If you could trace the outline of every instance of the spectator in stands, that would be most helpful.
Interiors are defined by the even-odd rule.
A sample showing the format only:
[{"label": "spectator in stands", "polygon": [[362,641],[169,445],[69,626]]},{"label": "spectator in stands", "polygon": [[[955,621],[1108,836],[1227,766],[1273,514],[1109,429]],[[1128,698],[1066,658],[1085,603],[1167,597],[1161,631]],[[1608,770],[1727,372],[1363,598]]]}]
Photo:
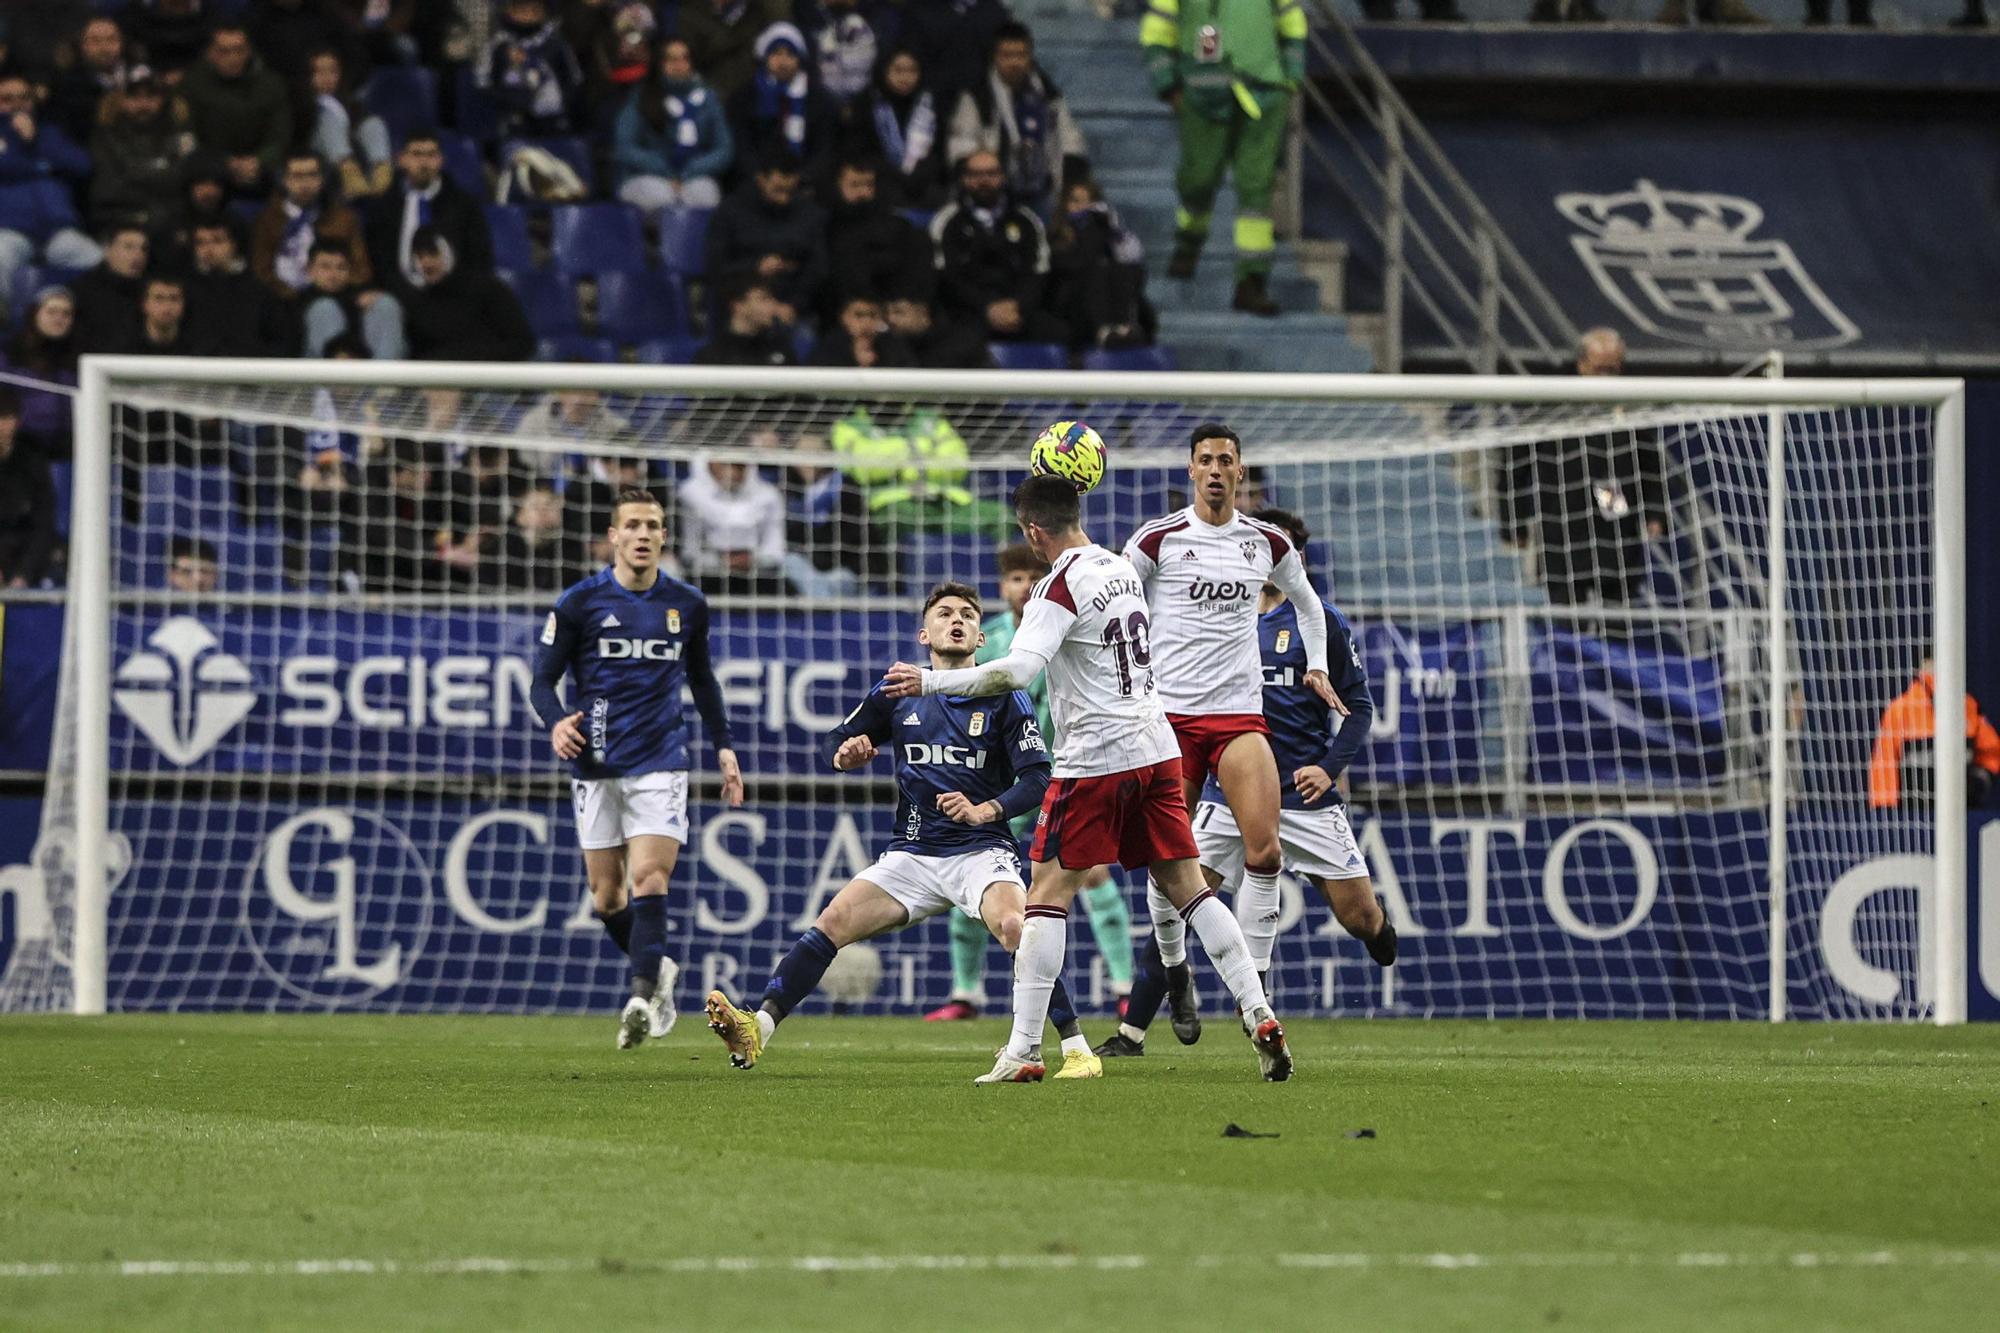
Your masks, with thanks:
[{"label": "spectator in stands", "polygon": [[154,229],[149,237],[156,266],[186,273],[192,266],[193,231],[198,225],[213,221],[228,221],[234,228],[236,221],[228,206],[230,190],[228,175],[219,157],[197,150],[184,161],[174,210],[164,224]]},{"label": "spectator in stands", "polygon": [[521,492],[515,501],[511,523],[503,537],[497,556],[501,578],[509,589],[558,592],[584,575],[584,554],[567,526],[563,499],[549,486],[537,484]]},{"label": "spectator in stands", "polygon": [[[420,50],[416,35],[418,24],[418,0],[334,0],[334,10],[352,41],[358,42],[366,60],[375,65],[411,64],[418,62]],[[434,108],[422,108],[423,118],[427,119]]]},{"label": "spectator in stands", "polygon": [[352,201],[383,193],[391,184],[391,139],[384,120],[370,113],[352,91],[340,53],[330,48],[317,51],[310,56],[307,77],[310,96],[313,150],[338,174],[342,196]]},{"label": "spectator in stands", "polygon": [[922,86],[922,66],[914,53],[899,48],[881,65],[868,96],[851,101],[844,111],[843,141],[849,153],[880,158],[883,164],[881,185],[885,196],[894,205],[929,210],[940,206],[946,194],[945,138],[935,95]]},{"label": "spectator in stands", "polygon": [[300,151],[285,158],[282,192],[257,216],[251,231],[251,269],[281,297],[303,290],[309,283],[308,265],[313,248],[322,240],[344,248],[349,256],[351,278],[358,287],[368,287],[374,282],[358,213],[329,196],[323,163],[314,153]]},{"label": "spectator in stands", "polygon": [[290,309],[250,273],[232,222],[225,217],[198,221],[193,230],[191,271],[187,281],[188,321],[194,341],[220,356],[293,356],[299,353],[302,333],[294,327]]},{"label": "spectator in stands", "polygon": [[72,192],[85,184],[91,171],[91,158],[56,125],[38,120],[30,84],[23,74],[0,72],[0,294],[11,293],[15,270],[37,259],[54,268],[83,269],[95,264],[101,256],[100,248],[82,231]]},{"label": "spectator in stands", "polygon": [[926,72],[926,81],[943,108],[954,109],[960,96],[977,85],[985,77],[994,37],[1012,18],[1003,0],[908,0],[903,11],[901,42],[916,53]]},{"label": "spectator in stands", "polygon": [[166,226],[176,212],[178,188],[188,147],[186,137],[169,108],[165,92],[147,65],[132,66],[125,89],[105,95],[103,118],[89,143],[94,167],[90,185],[90,217],[98,230],[115,222],[136,222],[155,231]]},{"label": "spectator in stands", "polygon": [[48,458],[58,461],[68,460],[72,450],[72,396],[57,389],[77,385],[77,354],[73,337],[75,306],[69,289],[50,285],[35,294],[25,313],[19,329],[0,358],[0,368],[59,388],[18,387],[21,438]]},{"label": "spectator in stands", "polygon": [[48,574],[55,549],[56,497],[47,458],[25,444],[19,434],[21,407],[14,387],[0,384],[0,587],[19,589],[40,586]]},{"label": "spectator in stands", "polygon": [[1116,349],[1150,344],[1154,320],[1144,295],[1143,250],[1137,237],[1122,225],[1093,180],[1074,181],[1065,191],[1065,206],[1051,222],[1048,230],[1051,270],[1048,307],[1070,327],[1073,345]]},{"label": "spectator in stands", "polygon": [[[170,84],[193,66],[213,41],[212,20],[202,0],[148,0],[144,3],[128,5],[121,18],[127,40]],[[248,53],[248,38],[244,37],[244,50]]]},{"label": "spectator in stands", "polygon": [[874,23],[862,12],[859,0],[819,0],[812,13],[800,15],[820,85],[830,96],[843,105],[869,89],[877,63],[880,44]]},{"label": "spectator in stands", "polygon": [[403,309],[410,353],[419,360],[520,361],[531,358],[536,343],[522,306],[511,290],[491,272],[460,267],[450,245],[433,226],[420,228],[410,243],[420,280]]},{"label": "spectator in stands", "polygon": [[914,283],[891,294],[884,307],[885,318],[892,332],[910,349],[921,369],[987,369],[993,367],[993,358],[979,327],[969,324],[941,325],[935,320],[928,280]]},{"label": "spectator in stands", "polygon": [[927,275],[932,266],[929,236],[879,198],[877,162],[867,157],[844,161],[837,171],[828,216],[827,245],[829,272],[839,275],[839,289],[847,293],[898,290]]},{"label": "spectator in stands", "polygon": [[377,280],[406,296],[420,281],[411,243],[420,228],[431,227],[449,246],[458,266],[481,273],[493,269],[493,243],[482,205],[445,174],[442,146],[434,130],[420,129],[409,134],[397,159],[402,183],[369,204],[366,225],[367,247]]},{"label": "spectator in stands", "polygon": [[672,37],[662,44],[651,72],[627,100],[617,117],[612,157],[616,169],[618,198],[643,210],[650,221],[665,209],[714,208],[721,202],[720,180],[730,171],[736,150],[722,102],[695,72],[686,41]]},{"label": "spectator in stands", "polygon": [[145,230],[131,223],[110,227],[102,236],[102,262],[70,283],[76,306],[74,342],[79,353],[116,351],[137,337],[141,280],[146,270],[149,247]]},{"label": "spectator in stands", "polygon": [[[521,419],[515,430],[522,438],[566,442],[598,447],[632,440],[631,422],[605,405],[600,394],[590,389],[563,389],[542,396]],[[567,456],[544,453],[543,479],[554,479],[571,470],[573,465],[585,464],[591,455],[579,454]]]},{"label": "spectator in stands", "polygon": [[611,130],[632,92],[657,64],[653,46],[659,23],[652,6],[642,0],[569,0],[562,10],[562,30],[566,41],[577,55],[584,73],[583,101],[591,108],[591,124],[600,137]]},{"label": "spectator in stands", "polygon": [[476,70],[476,80],[500,108],[503,131],[512,136],[546,136],[566,133],[572,125],[572,109],[582,86],[582,71],[576,56],[549,15],[546,0],[505,0],[502,22],[484,50]]},{"label": "spectator in stands", "polygon": [[[785,468],[779,486],[785,502],[787,551],[783,564],[793,588],[803,596],[830,597],[854,594],[864,580],[881,587],[889,581],[887,555],[870,521],[867,497],[837,468],[796,461]],[[819,434],[807,432],[792,442],[797,450],[825,450],[828,442]],[[768,432],[768,439],[775,444],[776,432]]]},{"label": "spectator in stands", "polygon": [[439,589],[447,584],[447,567],[437,558],[448,522],[445,504],[433,485],[434,475],[424,444],[400,439],[389,444],[385,458],[364,469],[362,493],[352,508],[342,536],[342,583],[351,591],[413,592]]},{"label": "spectator in stands", "polygon": [[707,259],[711,277],[726,285],[754,275],[778,301],[781,322],[794,323],[800,311],[811,309],[826,275],[825,220],[822,210],[801,196],[799,167],[795,160],[782,152],[759,163],[753,181],[726,198],[710,220],[707,241]]},{"label": "spectator in stands", "polygon": [[301,341],[289,352],[308,357],[322,356],[328,343],[345,334],[359,334],[375,360],[402,360],[406,353],[403,312],[396,297],[386,292],[367,290],[353,282],[348,248],[339,242],[323,239],[313,242],[308,260],[308,284],[297,296]]},{"label": "spectator in stands", "polygon": [[106,94],[122,90],[128,81],[124,35],[115,19],[102,13],[85,21],[76,40],[76,60],[53,80],[44,106],[46,118],[59,125],[73,142],[86,143],[96,129],[100,104]]},{"label": "spectator in stands", "polygon": [[510,450],[497,445],[481,444],[467,448],[459,466],[444,473],[439,490],[446,506],[447,526],[437,541],[438,559],[446,566],[454,583],[464,584],[482,581],[499,550],[513,511],[515,497],[531,483],[523,466]]},{"label": "spectator in stands", "polygon": [[758,36],[754,49],[759,63],[749,84],[729,100],[728,111],[733,139],[746,160],[764,162],[786,153],[798,160],[808,181],[819,181],[831,157],[839,129],[839,105],[814,83],[804,63],[804,39],[796,25],[782,21],[771,25]]},{"label": "spectator in stands", "polygon": [[130,354],[157,356],[196,356],[209,354],[211,350],[197,342],[187,320],[185,285],[181,278],[157,273],[143,280],[138,335],[119,351]]},{"label": "spectator in stands", "polygon": [[293,111],[285,81],[253,60],[251,42],[242,25],[226,22],[214,28],[203,60],[189,69],[180,87],[189,112],[189,126],[200,148],[221,155],[236,197],[257,198],[266,193],[267,183],[276,180],[293,139]]},{"label": "spectator in stands", "polygon": [[1006,172],[1008,189],[1017,200],[1040,214],[1048,212],[1060,185],[1084,177],[1088,171],[1086,143],[1062,96],[1034,61],[1032,36],[1025,25],[1011,21],[996,31],[988,76],[961,95],[952,118],[947,152],[951,161],[961,161],[977,149],[997,153]]},{"label": "spectator in stands", "polygon": [[184,594],[203,595],[215,592],[219,585],[219,557],[215,545],[206,538],[194,536],[175,536],[168,542],[164,583],[169,590]]},{"label": "spectator in stands", "polygon": [[780,307],[766,281],[752,274],[731,279],[724,292],[725,324],[694,353],[695,364],[718,365],[787,366],[797,364],[790,319],[780,319]]},{"label": "spectator in stands", "polygon": [[790,0],[684,0],[679,17],[679,35],[688,42],[695,68],[718,97],[727,105],[750,81],[759,61],[754,48],[759,36],[773,23],[790,18]]},{"label": "spectator in stands", "polygon": [[[1909,687],[1886,706],[1880,717],[1868,771],[1869,803],[1873,809],[1894,809],[1906,802],[1919,807],[1929,802],[1935,793],[1934,747],[1937,735],[1935,662],[1927,656]],[[1982,808],[2000,773],[2000,733],[1983,715],[1977,701],[1968,693],[1964,699],[1967,759],[1966,793],[1969,808]]]},{"label": "spectator in stands", "polygon": [[[254,0],[246,26],[254,48],[267,67],[291,88],[305,92],[315,54],[331,50],[342,64],[361,69],[364,58],[349,27],[336,15],[327,0]],[[295,110],[308,111],[314,98],[308,93],[295,99]]]},{"label": "spectator in stands", "polygon": [[826,329],[807,363],[816,366],[871,368],[914,368],[917,364],[915,354],[886,324],[880,302],[870,290],[851,293],[840,305],[836,320]]},{"label": "spectator in stands", "polygon": [[680,487],[681,533],[680,554],[685,568],[709,593],[767,595],[783,592],[785,509],[779,490],[743,463],[697,458],[688,479]]},{"label": "spectator in stands", "polygon": [[1063,322],[1042,308],[1050,262],[1043,226],[1034,211],[1009,196],[999,155],[984,149],[973,152],[960,163],[960,188],[956,198],[934,217],[931,230],[945,313],[982,327],[990,340],[1067,343],[1069,333]]}]

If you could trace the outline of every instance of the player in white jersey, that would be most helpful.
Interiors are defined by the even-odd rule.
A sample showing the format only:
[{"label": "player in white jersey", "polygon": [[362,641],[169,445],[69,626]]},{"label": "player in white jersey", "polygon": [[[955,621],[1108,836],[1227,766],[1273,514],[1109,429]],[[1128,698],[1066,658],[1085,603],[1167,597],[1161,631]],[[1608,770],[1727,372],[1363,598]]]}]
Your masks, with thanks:
[{"label": "player in white jersey", "polygon": [[1027,540],[1052,566],[1029,599],[1007,656],[985,664],[943,672],[898,662],[884,680],[891,698],[921,694],[988,695],[1020,690],[1045,670],[1053,718],[1060,740],[1031,851],[1032,883],[1015,964],[1013,1031],[983,1083],[1041,1081],[1041,1037],[1050,994],[1063,969],[1068,904],[1106,862],[1149,867],[1153,881],[1202,940],[1205,951],[1237,999],[1267,1080],[1289,1078],[1293,1063],[1282,1026],[1272,1012],[1237,920],[1204,883],[1188,818],[1178,743],[1155,692],[1150,627],[1143,586],[1128,561],[1092,543],[1080,527],[1079,498],[1067,481],[1031,476],[1015,492],[1016,517]]},{"label": "player in white jersey", "polygon": [[[1236,511],[1235,498],[1244,476],[1241,440],[1224,424],[1207,421],[1191,432],[1188,472],[1194,501],[1185,509],[1139,528],[1123,552],[1147,588],[1159,698],[1179,740],[1186,805],[1195,807],[1204,784],[1213,774],[1241,834],[1245,864],[1241,892],[1245,903],[1277,909],[1282,854],[1279,834],[1280,787],[1264,712],[1264,683],[1258,631],[1260,591],[1269,583],[1292,602],[1307,655],[1304,684],[1340,715],[1347,713],[1328,677],[1324,608],[1287,533]],[[1198,1040],[1201,1022],[1185,956],[1185,923],[1158,885],[1149,885],[1148,901],[1167,984],[1173,1030],[1184,1044]]]}]

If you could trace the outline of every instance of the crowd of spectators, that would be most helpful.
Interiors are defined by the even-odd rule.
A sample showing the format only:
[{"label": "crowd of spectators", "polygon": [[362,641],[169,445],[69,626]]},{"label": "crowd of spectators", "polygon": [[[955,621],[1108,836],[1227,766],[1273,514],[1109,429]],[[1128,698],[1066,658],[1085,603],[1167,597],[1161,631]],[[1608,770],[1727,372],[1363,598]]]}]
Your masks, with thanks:
[{"label": "crowd of spectators", "polygon": [[[715,364],[970,368],[992,365],[994,343],[1055,343],[1072,355],[1149,343],[1153,326],[1136,242],[1091,180],[1088,147],[1059,90],[1035,62],[1033,36],[999,0],[189,0],[41,0],[31,41],[0,26],[0,370],[23,378],[8,402],[10,456],[66,462],[77,357],[89,353],[518,361],[568,351],[562,333],[615,331],[591,317],[604,290],[587,230],[560,252],[550,207],[564,201],[630,206],[643,229],[647,270],[660,269],[667,235],[705,228],[705,262],[668,285],[677,339],[606,339],[624,355]],[[457,487],[476,470],[471,458],[352,430],[329,448],[318,432],[279,432],[291,452],[249,470],[287,479],[282,514],[342,524],[356,550],[394,526],[405,536],[340,571],[363,586],[427,586],[499,557],[540,573],[590,561],[591,494],[614,487],[600,463],[532,476],[511,456],[479,484],[501,489],[469,512]],[[673,498],[700,532],[722,533],[754,510],[757,536],[732,546],[690,537],[689,572],[742,587],[827,590],[880,574],[877,555],[835,556],[858,519],[836,469],[773,469],[768,477],[697,465]],[[525,264],[577,304],[546,328],[523,286]],[[550,407],[550,427],[575,428],[576,401]],[[530,245],[495,246],[500,222]],[[11,489],[0,512],[29,511]]]}]

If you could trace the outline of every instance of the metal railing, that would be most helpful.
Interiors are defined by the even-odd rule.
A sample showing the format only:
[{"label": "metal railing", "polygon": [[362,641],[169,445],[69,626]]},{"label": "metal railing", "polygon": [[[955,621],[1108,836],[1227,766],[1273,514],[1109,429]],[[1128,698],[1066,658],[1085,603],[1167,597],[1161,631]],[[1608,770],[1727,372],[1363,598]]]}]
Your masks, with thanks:
[{"label": "metal railing", "polygon": [[[1384,336],[1383,372],[1400,373],[1408,354],[1427,363],[1461,364],[1476,373],[1549,371],[1570,364],[1580,331],[1422,124],[1331,0],[1307,0],[1314,68],[1326,71],[1339,97],[1307,79],[1287,164],[1289,197],[1280,209],[1303,222],[1303,184],[1307,173],[1349,204],[1380,247]],[[1413,315],[1424,322],[1424,344],[1412,346]]]}]

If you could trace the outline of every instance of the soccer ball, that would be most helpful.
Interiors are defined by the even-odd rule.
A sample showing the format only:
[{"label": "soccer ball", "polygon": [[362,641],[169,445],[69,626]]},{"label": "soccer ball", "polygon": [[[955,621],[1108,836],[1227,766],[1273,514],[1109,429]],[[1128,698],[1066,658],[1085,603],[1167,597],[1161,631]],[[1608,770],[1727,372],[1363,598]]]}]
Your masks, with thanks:
[{"label": "soccer ball", "polygon": [[1062,421],[1047,427],[1034,442],[1030,456],[1030,469],[1034,474],[1059,477],[1070,482],[1080,494],[1089,492],[1103,480],[1106,467],[1106,445],[1097,432],[1082,421]]}]

